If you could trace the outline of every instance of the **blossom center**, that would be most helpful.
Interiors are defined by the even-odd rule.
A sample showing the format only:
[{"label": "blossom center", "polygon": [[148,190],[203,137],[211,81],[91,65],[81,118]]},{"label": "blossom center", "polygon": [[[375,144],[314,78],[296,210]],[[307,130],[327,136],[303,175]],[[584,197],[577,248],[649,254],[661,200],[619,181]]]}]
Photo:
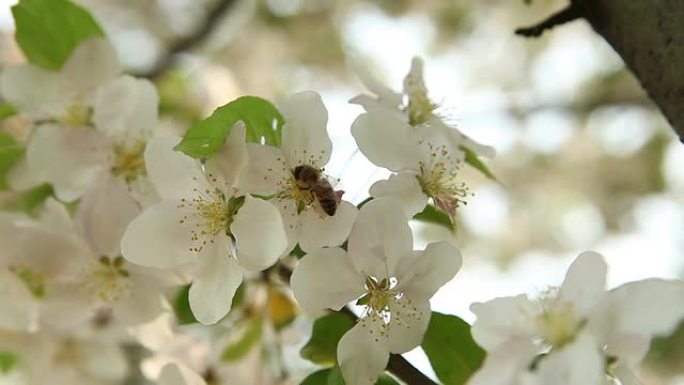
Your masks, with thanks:
[{"label": "blossom center", "polygon": [[180,208],[189,209],[190,213],[182,216],[179,222],[182,224],[188,222],[192,222],[192,227],[190,231],[190,238],[197,245],[189,249],[191,251],[200,252],[209,243],[214,243],[216,236],[222,232],[229,234],[231,225],[238,210],[244,203],[244,197],[232,197],[228,200],[225,194],[217,188],[213,192],[208,189],[201,192],[196,189],[193,190],[197,193],[196,197],[190,200],[183,198],[178,206]]},{"label": "blossom center", "polygon": [[542,312],[538,314],[535,320],[537,328],[544,342],[553,348],[560,348],[573,340],[583,325],[583,320],[577,315],[572,303],[560,300],[556,294],[544,296],[538,301]]},{"label": "blossom center", "polygon": [[428,122],[434,111],[438,106],[437,104],[432,102],[428,96],[428,92],[421,74],[409,74],[405,80],[405,91],[408,101],[405,110],[408,116],[408,121],[410,125],[417,126]]},{"label": "blossom center", "polygon": [[111,171],[113,175],[120,176],[128,183],[135,181],[140,176],[146,175],[146,171],[144,158],[145,142],[140,142],[133,145],[126,146],[124,145],[117,145],[114,149],[114,159]]},{"label": "blossom center", "polygon": [[295,203],[298,214],[314,202],[314,195],[310,186],[304,185],[301,181],[296,180],[294,176],[290,176],[284,181],[285,188],[276,196],[282,200],[291,200]]},{"label": "blossom center", "polygon": [[397,289],[398,282],[396,278],[386,278],[381,280],[368,275],[365,279],[366,294],[357,301],[357,305],[362,305],[367,306],[361,319],[379,323],[381,327],[381,335],[384,336],[385,328],[393,323],[409,327],[408,317],[419,319],[422,315],[412,303],[411,300],[406,298],[403,292]]},{"label": "blossom center", "polygon": [[460,170],[460,160],[452,157],[445,145],[436,147],[431,144],[427,144],[430,150],[428,160],[419,162],[419,174],[417,178],[423,192],[434,200],[436,206],[440,209],[448,214],[453,218],[458,205],[466,203],[465,198],[469,195],[469,191],[464,182],[457,182],[458,171]]},{"label": "blossom center", "polygon": [[132,286],[124,258],[120,256],[113,258],[102,256],[87,269],[81,289],[86,293],[94,296],[106,303],[111,304],[117,301],[121,298],[131,294]]},{"label": "blossom center", "polygon": [[73,104],[67,108],[64,114],[57,119],[58,122],[65,125],[76,126],[81,126],[87,124],[90,118],[91,114],[91,110],[89,106],[78,104]]}]

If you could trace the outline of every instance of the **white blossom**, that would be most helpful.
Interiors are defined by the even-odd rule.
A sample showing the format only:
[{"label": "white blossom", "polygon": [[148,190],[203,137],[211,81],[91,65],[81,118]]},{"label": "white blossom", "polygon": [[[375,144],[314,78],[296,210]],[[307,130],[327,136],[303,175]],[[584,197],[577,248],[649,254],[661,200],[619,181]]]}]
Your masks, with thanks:
[{"label": "white blossom", "polygon": [[396,204],[386,199],[377,199],[363,206],[349,236],[348,251],[338,248],[322,248],[311,251],[300,260],[292,276],[292,289],[299,304],[306,310],[314,313],[326,308],[339,310],[349,302],[358,299],[358,304],[364,307],[361,318],[353,328],[343,336],[338,345],[338,359],[346,383],[362,385],[374,383],[387,364],[390,353],[404,353],[420,345],[431,316],[429,300],[436,291],[454,276],[461,266],[461,255],[455,247],[445,242],[431,243],[424,251],[414,251],[412,247],[412,236],[405,217]]},{"label": "white blossom", "polygon": [[[149,141],[145,154],[148,176],[161,198],[160,202],[145,209],[126,229],[121,242],[123,257],[138,265],[157,268],[169,268],[195,263],[195,274],[189,295],[191,309],[200,323],[211,324],[217,322],[230,310],[232,297],[243,279],[242,268],[254,271],[262,270],[272,265],[282,253],[287,243],[281,217],[277,209],[268,202],[248,195],[237,195],[235,182],[246,163],[244,126],[236,125],[232,130],[223,149],[213,156],[203,167],[198,161],[172,149],[180,140],[175,137],[157,138]],[[235,157],[230,163],[222,160],[225,156]]]},{"label": "white blossom", "polygon": [[293,94],[279,107],[286,122],[282,129],[282,143],[281,148],[250,143],[246,146],[249,156],[248,169],[243,173],[239,187],[250,193],[272,197],[271,201],[278,207],[281,212],[288,236],[288,246],[284,252],[290,252],[298,242],[302,250],[309,250],[324,246],[339,246],[345,241],[356,215],[356,207],[345,201],[339,201],[337,194],[332,196],[340,202],[333,217],[325,214],[311,188],[298,183],[294,175],[295,168],[299,166],[309,166],[322,174],[332,152],[332,144],[326,129],[328,116],[327,111],[319,94],[311,91]]},{"label": "white blossom", "polygon": [[610,379],[625,381],[629,378],[636,378],[634,371],[646,353],[651,337],[669,335],[684,316],[684,284],[679,281],[652,279],[629,283],[609,291],[605,289],[606,264],[598,253],[584,251],[572,264],[561,287],[549,290],[533,300],[524,295],[498,298],[485,303],[473,304],[471,308],[478,318],[472,328],[473,338],[489,352],[483,367],[470,379],[469,385],[490,384],[590,384],[603,385]]}]

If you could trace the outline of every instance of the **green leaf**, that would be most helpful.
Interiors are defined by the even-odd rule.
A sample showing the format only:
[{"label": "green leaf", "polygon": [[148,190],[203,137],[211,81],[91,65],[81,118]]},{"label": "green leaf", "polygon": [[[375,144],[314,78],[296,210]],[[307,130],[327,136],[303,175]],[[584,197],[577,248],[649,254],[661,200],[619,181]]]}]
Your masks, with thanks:
[{"label": "green leaf", "polygon": [[6,178],[8,173],[16,162],[23,156],[25,150],[23,146],[17,143],[11,135],[0,131],[0,189],[4,189],[7,188],[7,183]]},{"label": "green leaf", "polygon": [[7,103],[0,103],[0,120],[5,119],[16,114],[16,110],[11,104]]},{"label": "green leaf", "polygon": [[344,334],[354,326],[354,322],[349,316],[338,313],[331,313],[318,318],[314,323],[311,337],[300,351],[300,355],[304,358],[315,363],[322,364],[330,364],[336,362],[337,352],[337,346],[339,341]]},{"label": "green leaf", "polygon": [[[332,368],[323,369],[315,372],[306,377],[299,385],[345,385],[339,366],[336,366]],[[393,379],[389,374],[382,373],[375,385],[400,385],[397,381]]]},{"label": "green leaf", "polygon": [[460,149],[465,152],[465,162],[482,173],[488,178],[496,181],[497,180],[495,176],[489,169],[486,164],[481,161],[476,153],[472,150],[465,146],[461,145]]},{"label": "green leaf", "polygon": [[88,11],[68,0],[21,0],[18,4],[12,7],[12,11],[16,26],[16,40],[26,57],[31,63],[44,68],[54,70],[60,69],[77,46],[86,39],[104,35],[103,31]]},{"label": "green leaf", "polygon": [[243,333],[239,339],[226,347],[222,354],[222,360],[226,362],[236,361],[242,358],[261,340],[262,332],[262,320],[259,316],[258,318],[249,319],[248,323],[243,331]]},{"label": "green leaf", "polygon": [[189,304],[189,300],[188,300],[190,285],[185,285],[179,289],[174,300],[174,304],[173,308],[178,322],[181,325],[192,324],[198,322],[193,314]]},{"label": "green leaf", "polygon": [[481,365],[485,357],[485,351],[477,345],[470,334],[470,325],[456,316],[432,312],[430,323],[421,346],[425,352],[437,376],[444,385],[458,385],[465,384],[470,377]]},{"label": "green leaf", "polygon": [[436,209],[434,205],[430,204],[425,207],[423,211],[415,215],[414,215],[413,219],[423,222],[436,224],[442,226],[443,226],[452,231],[454,231],[455,227],[450,218],[447,214],[440,210]]},{"label": "green leaf", "polygon": [[0,351],[0,374],[7,374],[13,370],[20,362],[20,358],[17,354],[7,351]]},{"label": "green leaf", "polygon": [[46,183],[23,192],[22,193],[17,204],[19,210],[29,214],[34,214],[34,212],[39,207],[50,197],[54,195],[54,191],[51,185]]},{"label": "green leaf", "polygon": [[264,99],[253,96],[243,96],[215,110],[209,117],[194,124],[189,128],[181,142],[174,149],[195,158],[205,158],[210,156],[221,148],[235,123],[242,121],[246,126],[246,138],[248,142],[261,143],[279,147],[281,139],[281,129],[284,122],[282,116],[272,103]]}]

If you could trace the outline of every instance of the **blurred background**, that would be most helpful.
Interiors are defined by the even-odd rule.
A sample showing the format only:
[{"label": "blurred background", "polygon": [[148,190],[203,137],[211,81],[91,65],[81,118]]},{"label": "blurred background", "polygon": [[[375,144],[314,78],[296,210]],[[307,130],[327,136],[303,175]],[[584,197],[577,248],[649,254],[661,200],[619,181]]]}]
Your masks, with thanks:
[{"label": "blurred background", "polygon": [[[546,0],[367,0],[77,0],[93,12],[118,49],[122,63],[130,73],[151,78],[160,88],[162,123],[180,130],[236,97],[249,94],[277,100],[294,91],[313,89],[321,93],[330,113],[329,130],[335,150],[327,172],[338,179],[354,204],[366,199],[369,185],[387,175],[358,154],[348,128],[362,110],[346,101],[365,90],[353,70],[354,62],[366,67],[390,87],[399,90],[414,54],[424,58],[426,82],[431,98],[440,103],[439,113],[455,122],[464,133],[497,149],[496,159],[486,160],[499,182],[489,180],[469,168],[462,173],[474,195],[459,213],[456,231],[424,223],[413,223],[419,248],[431,240],[448,237],[463,251],[464,269],[433,298],[433,309],[474,321],[468,307],[471,303],[522,292],[537,293],[560,283],[569,264],[579,252],[590,249],[602,253],[609,262],[609,287],[648,277],[684,277],[684,148],[614,51],[581,20],[548,31],[541,39],[523,39],[512,34],[517,27],[531,25],[564,6],[566,1]],[[674,337],[656,341],[643,374],[646,384],[684,384],[684,331],[680,330]],[[0,1],[0,63],[21,62],[21,55],[13,40],[13,25],[10,9],[15,0]],[[420,368],[429,373],[429,363],[419,350],[407,355]],[[284,360],[296,359],[297,346],[287,355]]]}]

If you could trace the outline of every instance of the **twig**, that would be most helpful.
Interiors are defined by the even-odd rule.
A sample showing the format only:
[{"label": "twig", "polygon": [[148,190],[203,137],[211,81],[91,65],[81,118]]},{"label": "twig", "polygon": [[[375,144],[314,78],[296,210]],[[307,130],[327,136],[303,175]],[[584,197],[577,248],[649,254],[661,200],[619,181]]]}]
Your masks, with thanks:
[{"label": "twig", "polygon": [[235,0],[217,0],[214,6],[208,10],[207,16],[205,22],[196,30],[190,34],[175,41],[167,50],[166,54],[157,60],[157,61],[149,70],[135,74],[137,77],[155,78],[163,73],[173,64],[176,54],[189,50],[200,43],[212,32],[227,10],[231,7]]},{"label": "twig", "polygon": [[554,28],[554,27],[571,21],[582,17],[579,7],[573,2],[565,8],[549,17],[543,21],[533,26],[522,28],[515,30],[515,34],[527,37],[538,37],[542,35],[544,31]]}]

